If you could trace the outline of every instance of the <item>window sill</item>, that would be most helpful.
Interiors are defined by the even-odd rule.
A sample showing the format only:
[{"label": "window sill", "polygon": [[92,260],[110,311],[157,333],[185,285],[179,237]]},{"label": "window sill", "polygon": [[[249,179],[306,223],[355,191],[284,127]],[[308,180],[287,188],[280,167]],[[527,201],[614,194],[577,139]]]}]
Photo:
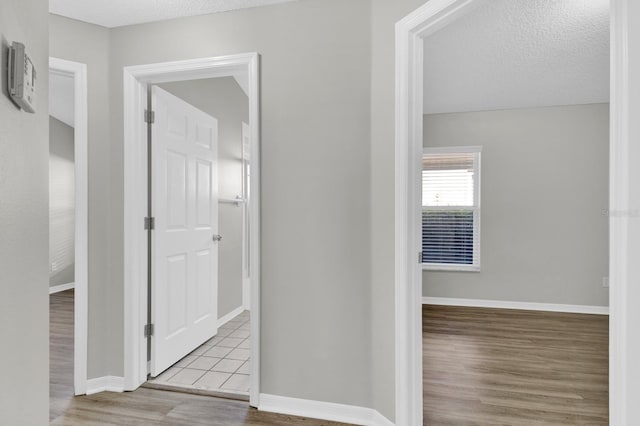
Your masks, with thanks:
[{"label": "window sill", "polygon": [[464,265],[442,264],[422,264],[422,271],[438,271],[461,272],[480,272],[480,265]]}]

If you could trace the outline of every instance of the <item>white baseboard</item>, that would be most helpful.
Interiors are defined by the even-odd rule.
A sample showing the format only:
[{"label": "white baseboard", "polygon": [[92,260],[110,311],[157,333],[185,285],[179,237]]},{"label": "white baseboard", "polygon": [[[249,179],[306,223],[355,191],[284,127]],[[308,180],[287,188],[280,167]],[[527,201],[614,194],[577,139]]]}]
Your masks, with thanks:
[{"label": "white baseboard", "polygon": [[229,313],[218,319],[218,327],[221,327],[239,315],[244,311],[244,307],[240,306]]},{"label": "white baseboard", "polygon": [[331,421],[347,423],[364,426],[394,426],[391,422],[374,409],[319,401],[299,399],[267,394],[260,394],[260,401],[258,409],[263,411]]},{"label": "white baseboard", "polygon": [[87,380],[87,387],[86,394],[89,395],[97,393],[106,391],[113,392],[124,392],[124,378],[116,376],[106,376]]},{"label": "white baseboard", "polygon": [[557,312],[586,314],[609,315],[609,306],[572,305],[525,302],[503,301],[492,300],[476,299],[443,298],[439,297],[422,297],[422,304],[455,306],[492,308],[526,310]]},{"label": "white baseboard", "polygon": [[49,287],[49,294],[52,294],[64,291],[75,288],[75,284],[76,283],[72,282],[70,283],[62,284],[54,286]]},{"label": "white baseboard", "polygon": [[395,424],[376,410],[372,410],[373,414],[372,412],[371,426],[395,426]]}]

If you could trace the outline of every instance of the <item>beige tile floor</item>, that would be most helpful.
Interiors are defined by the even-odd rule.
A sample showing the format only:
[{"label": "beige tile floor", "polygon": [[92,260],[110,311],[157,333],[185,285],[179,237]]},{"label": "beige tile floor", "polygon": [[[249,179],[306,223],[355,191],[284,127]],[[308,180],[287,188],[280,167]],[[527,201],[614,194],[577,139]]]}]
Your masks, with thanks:
[{"label": "beige tile floor", "polygon": [[236,394],[248,395],[249,390],[250,352],[250,314],[247,310],[219,328],[217,335],[193,351],[160,375],[149,380],[150,384],[204,391],[238,393]]}]

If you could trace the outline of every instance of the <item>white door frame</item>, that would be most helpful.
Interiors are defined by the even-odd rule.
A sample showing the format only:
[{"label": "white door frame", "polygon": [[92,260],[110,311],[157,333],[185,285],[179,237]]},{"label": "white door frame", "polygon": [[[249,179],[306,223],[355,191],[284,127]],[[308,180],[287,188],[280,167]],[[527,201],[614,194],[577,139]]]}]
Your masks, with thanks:
[{"label": "white door frame", "polygon": [[88,118],[87,95],[87,68],[86,64],[49,57],[49,72],[74,79],[74,139],[75,223],[74,314],[74,391],[75,395],[82,395],[86,393],[87,385],[87,344],[88,322]]},{"label": "white door frame", "polygon": [[127,67],[124,68],[124,256],[125,264],[124,281],[124,390],[136,390],[147,378],[146,340],[143,331],[147,316],[147,235],[143,225],[143,219],[147,214],[147,125],[142,121],[147,104],[147,88],[148,84],[231,76],[238,73],[247,73],[249,82],[249,117],[251,129],[251,141],[250,154],[252,199],[249,204],[252,235],[250,250],[251,264],[251,369],[250,404],[256,408],[259,403],[260,367],[260,189],[260,130],[259,97],[259,56],[256,52],[229,56],[206,58]]},{"label": "white door frame", "polygon": [[[422,276],[417,257],[420,250],[420,162],[423,145],[423,39],[487,0],[431,0],[396,24],[396,132],[395,155],[395,244],[396,420],[397,426],[415,426],[423,424],[422,361],[422,325],[421,320]],[[627,155],[630,144],[628,133],[628,97],[629,93],[626,12],[628,0],[611,0],[611,30],[610,211],[615,212],[629,212],[629,199],[631,178]],[[611,214],[610,219],[610,357],[609,408],[611,425],[626,425],[627,421],[626,348],[625,300],[630,279],[627,275],[629,261],[626,254],[628,215]]]}]

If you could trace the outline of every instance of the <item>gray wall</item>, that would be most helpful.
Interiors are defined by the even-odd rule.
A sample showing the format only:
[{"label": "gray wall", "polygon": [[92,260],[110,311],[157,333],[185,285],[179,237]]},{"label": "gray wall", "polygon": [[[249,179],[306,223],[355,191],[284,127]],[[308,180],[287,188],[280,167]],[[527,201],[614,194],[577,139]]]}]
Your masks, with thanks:
[{"label": "gray wall", "polygon": [[[90,191],[102,199],[89,199],[94,226],[103,226],[90,240],[90,266],[90,306],[89,377],[123,374],[123,129],[122,66],[258,51],[261,55],[262,159],[262,366],[262,392],[280,395],[366,406],[371,406],[371,364],[370,253],[365,249],[370,243],[369,209],[370,55],[370,0],[306,0],[277,5],[112,29],[105,40],[102,29],[52,16],[52,51],[54,56],[89,63],[90,159]],[[103,68],[105,44],[109,50],[110,66]],[[100,164],[92,164],[92,158],[101,158]]]},{"label": "gray wall", "polygon": [[[12,385],[0,389],[0,411],[7,423],[29,425],[46,424],[47,414],[47,265],[47,121],[46,106],[35,116],[18,113],[4,96],[0,101],[0,223],[0,254],[2,275],[0,289],[0,322],[15,326],[0,329],[0,355],[3,381]],[[358,300],[363,306],[356,311],[357,324],[347,323],[346,338],[358,332],[357,343],[362,339],[362,322],[371,301],[372,370],[365,365],[349,376],[359,378],[364,371],[374,371],[371,378],[372,406],[390,418],[394,417],[394,368],[393,225],[394,63],[394,23],[422,4],[423,0],[371,0],[371,7],[353,1],[361,14],[371,19],[371,44],[347,37],[349,47],[371,48],[371,55],[347,64],[348,74],[365,63],[364,73],[371,71],[371,150],[359,143],[354,148],[371,161],[369,170],[359,165],[351,180],[357,180],[357,189],[370,192],[370,203],[366,196],[354,203],[360,212],[369,211],[372,215],[361,226],[368,227],[369,233],[359,227],[347,234],[363,238],[360,248],[371,243],[372,277],[371,295],[362,284],[367,278],[351,272],[357,279],[353,290],[339,290],[347,281],[331,282],[327,293],[352,294],[348,301]],[[90,243],[91,270],[93,275],[90,326],[90,378],[108,372],[121,373],[121,363],[116,360],[115,367],[99,360],[121,352],[121,335],[117,323],[112,334],[96,325],[105,323],[107,305],[117,308],[118,290],[114,298],[106,289],[107,271],[101,262],[103,242]],[[0,25],[4,59],[8,40],[26,40],[38,70],[47,68],[47,3],[42,0],[9,0],[0,3]],[[51,42],[60,57],[84,57],[90,65],[90,116],[99,117],[105,109],[107,85],[96,85],[96,79],[105,78],[104,67],[96,66],[103,52],[99,46],[89,50],[76,30],[84,24],[71,25],[59,19]],[[630,100],[627,116],[631,142],[640,139],[640,121],[633,119],[640,111],[640,67],[640,24],[640,3],[628,2]],[[640,397],[640,344],[635,327],[628,327],[623,331],[627,346],[626,356],[628,401],[632,403]],[[99,174],[105,165],[95,164],[90,184],[94,189],[92,235],[100,239],[101,213],[95,211],[109,181]],[[630,285],[623,304],[626,309],[619,318],[630,324],[640,323],[640,286]],[[359,21],[353,34],[366,33],[366,23],[358,20],[358,11],[330,0],[335,20],[340,20],[343,9],[348,9],[344,19]],[[639,253],[639,217],[629,218],[630,229],[628,245],[631,254]],[[286,379],[277,380],[269,385],[271,390],[284,386],[290,391],[297,387],[282,382],[310,379],[307,375],[296,377],[299,367],[297,362]],[[358,116],[369,113],[368,92],[360,86],[369,84],[368,78],[355,83],[357,93],[365,98],[357,103]],[[90,135],[101,141],[108,141],[108,123],[90,119]],[[640,420],[640,405],[629,403],[625,407],[628,423]],[[89,154],[94,162],[109,151],[106,144],[95,143]],[[631,262],[626,271],[631,284],[640,276],[640,262]],[[639,191],[632,184],[630,187],[630,208],[640,209]],[[297,32],[305,33],[303,27],[307,20],[297,21],[282,14],[283,26],[301,26]],[[304,327],[328,314],[306,315],[301,305],[296,316],[305,316]],[[321,344],[328,341],[327,334],[343,327],[331,321],[322,331]],[[39,81],[40,105],[46,105],[46,78]],[[639,145],[633,142],[628,161],[635,163],[640,157]],[[344,338],[336,338],[327,349],[344,350]],[[343,41],[338,35],[318,44],[324,47],[333,40],[339,49]],[[270,134],[287,132],[285,128],[267,124]],[[353,358],[349,357],[336,373],[336,377],[352,364]],[[286,325],[286,321],[272,318],[266,325],[272,326]],[[321,389],[311,394],[326,394],[327,380],[320,380]],[[270,335],[288,341],[286,334],[269,331]],[[348,388],[349,393],[369,388],[368,380],[358,389]],[[272,201],[268,217],[272,222],[276,213]],[[288,303],[283,317],[290,316],[294,308]],[[201,47],[181,56],[193,56],[205,49]],[[271,185],[284,179],[284,174],[271,178]],[[283,373],[285,363],[277,362],[276,372]],[[276,300],[284,288],[262,302]],[[101,305],[98,300],[106,291],[110,295]],[[330,306],[325,294],[318,305]],[[358,257],[353,268],[362,267],[363,260]],[[348,216],[348,220],[358,223],[361,217]],[[292,300],[313,300],[297,296],[299,290]],[[270,282],[275,286],[274,273],[270,273]],[[243,27],[244,34],[251,33],[251,28]],[[324,34],[323,28],[315,28],[318,34]],[[362,357],[362,351],[358,350],[355,357]],[[290,287],[296,280],[287,280]]]},{"label": "gray wall", "polygon": [[[49,121],[49,261],[50,265],[49,284],[53,286],[74,282],[75,252],[75,179],[74,146],[74,129],[68,125],[50,116]],[[55,262],[57,270],[52,270]]]},{"label": "gray wall", "polygon": [[109,318],[109,311],[113,304],[113,291],[108,290],[114,286],[113,275],[110,265],[109,235],[110,199],[110,149],[109,98],[110,93],[108,56],[109,48],[109,31],[105,28],[72,20],[54,15],[50,15],[50,56],[87,64],[88,92],[88,173],[89,177],[88,198],[88,243],[89,247],[88,266],[89,319],[88,324],[88,377],[93,378],[107,375],[111,364],[121,365],[121,361],[114,356],[108,356],[110,350],[124,347],[121,328],[113,327],[104,319]]},{"label": "gray wall", "polygon": [[[190,104],[214,117],[218,120],[218,188],[220,198],[233,199],[242,193],[242,122],[249,123],[248,98],[233,77],[198,80],[160,84],[159,86]],[[223,239],[219,244],[218,295],[218,317],[220,318],[242,305],[242,207],[233,204],[219,203],[219,232]]]},{"label": "gray wall", "polygon": [[[49,338],[48,333],[48,166],[48,2],[44,0],[2,0],[0,4],[0,78],[2,89],[0,95],[0,343],[0,423],[9,425],[40,426],[48,423]],[[36,81],[37,102],[35,115],[18,110],[7,96],[6,77],[6,62],[8,45],[14,40],[25,44],[39,77]]]},{"label": "gray wall", "polygon": [[[271,6],[113,29],[111,41],[112,178],[113,188],[121,188],[110,200],[117,213],[110,226],[112,239],[114,282],[118,300],[122,300],[122,120],[122,66],[256,51],[261,54],[262,214],[261,326],[262,330],[262,393],[366,406],[370,405],[370,316],[369,299],[369,255],[364,248],[369,244],[368,191],[370,29],[368,0],[304,0]],[[117,323],[122,321],[120,301],[113,310]]]},{"label": "gray wall", "polygon": [[481,186],[481,272],[463,272],[423,271],[423,296],[602,306],[608,306],[608,288],[602,288],[602,278],[608,276],[608,189],[609,111],[608,104],[581,105],[428,115],[424,115],[424,147],[482,145]]}]

